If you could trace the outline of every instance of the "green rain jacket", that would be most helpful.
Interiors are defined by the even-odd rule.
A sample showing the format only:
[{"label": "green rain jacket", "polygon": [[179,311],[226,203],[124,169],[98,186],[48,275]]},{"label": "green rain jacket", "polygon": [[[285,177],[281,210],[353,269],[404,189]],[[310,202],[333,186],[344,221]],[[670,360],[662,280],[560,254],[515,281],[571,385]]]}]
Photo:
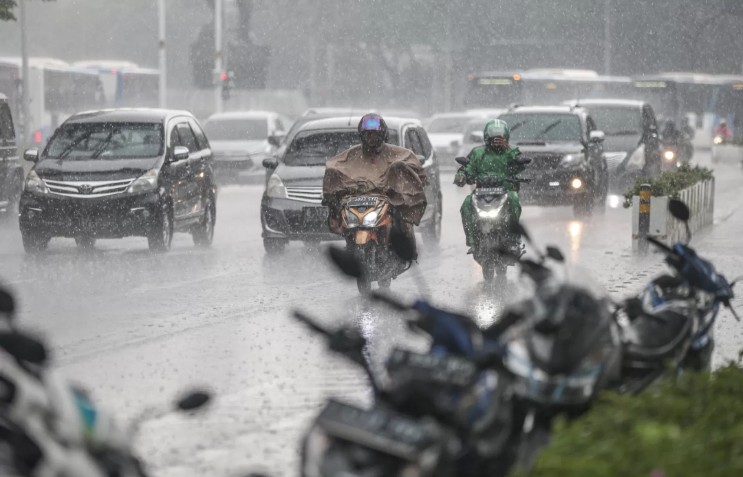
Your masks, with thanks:
[{"label": "green rain jacket", "polygon": [[[463,172],[460,168],[455,178],[455,183],[463,182],[465,179],[471,183],[475,183],[476,179],[481,177],[492,176],[507,178],[514,177],[523,169],[515,163],[521,154],[518,148],[511,148],[507,151],[500,153],[487,150],[486,146],[479,146],[472,149],[468,157],[469,161]],[[512,184],[507,184],[506,189],[512,191],[516,191],[519,189]]]}]

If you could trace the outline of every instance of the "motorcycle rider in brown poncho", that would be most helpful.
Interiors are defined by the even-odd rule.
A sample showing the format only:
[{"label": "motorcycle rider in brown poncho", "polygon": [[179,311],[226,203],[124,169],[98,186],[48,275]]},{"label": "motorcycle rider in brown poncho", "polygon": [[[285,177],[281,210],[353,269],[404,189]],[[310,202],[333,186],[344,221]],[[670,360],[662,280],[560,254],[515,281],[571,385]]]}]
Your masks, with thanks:
[{"label": "motorcycle rider in brown poncho", "polygon": [[345,151],[327,161],[323,184],[323,204],[329,207],[329,227],[333,232],[341,234],[341,204],[344,198],[351,196],[377,193],[386,195],[395,209],[393,226],[402,232],[415,244],[414,226],[419,224],[427,205],[424,188],[427,184],[427,175],[420,162],[413,152],[404,148],[386,143],[388,136],[387,127],[382,117],[376,114],[367,114],[361,118],[358,128],[361,144]]}]

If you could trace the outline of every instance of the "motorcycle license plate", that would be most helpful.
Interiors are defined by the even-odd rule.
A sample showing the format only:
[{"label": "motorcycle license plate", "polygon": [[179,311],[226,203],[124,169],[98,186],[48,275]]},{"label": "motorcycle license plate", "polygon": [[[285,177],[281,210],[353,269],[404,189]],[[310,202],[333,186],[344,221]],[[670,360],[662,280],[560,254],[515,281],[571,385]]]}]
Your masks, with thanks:
[{"label": "motorcycle license plate", "polygon": [[477,188],[475,192],[477,196],[478,195],[504,195],[506,192],[504,188],[500,187],[496,188]]},{"label": "motorcycle license plate", "polygon": [[330,400],[317,419],[317,424],[329,434],[342,439],[408,460],[415,460],[435,439],[431,429],[426,427],[414,420],[381,407],[376,407],[367,410],[333,400]]},{"label": "motorcycle license plate", "polygon": [[391,375],[403,372],[408,373],[413,380],[449,386],[465,387],[471,385],[477,377],[477,368],[471,361],[453,356],[438,356],[411,352],[406,350],[395,349],[387,362],[388,371]]},{"label": "motorcycle license plate", "polygon": [[326,226],[329,215],[329,209],[326,207],[303,207],[302,216],[303,223],[305,226],[314,227],[321,225]]},{"label": "motorcycle license plate", "polygon": [[357,197],[350,199],[347,203],[347,207],[373,207],[377,205],[378,198],[373,196],[368,196],[366,197]]}]

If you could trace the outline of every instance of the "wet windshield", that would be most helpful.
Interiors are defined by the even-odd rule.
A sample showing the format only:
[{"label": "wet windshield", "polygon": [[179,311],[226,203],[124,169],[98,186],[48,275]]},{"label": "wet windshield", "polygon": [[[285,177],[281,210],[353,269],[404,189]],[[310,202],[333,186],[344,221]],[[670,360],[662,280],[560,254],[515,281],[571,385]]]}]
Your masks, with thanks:
[{"label": "wet windshield", "polygon": [[[352,130],[345,130],[343,131],[309,131],[298,134],[292,141],[288,148],[284,157],[284,164],[291,166],[311,166],[324,165],[326,161],[353,146],[360,144],[358,131]],[[398,137],[396,131],[389,131],[389,143],[398,145]]]},{"label": "wet windshield", "polygon": [[52,138],[45,151],[46,157],[61,160],[117,159],[130,158],[147,158],[156,157],[163,154],[163,129],[160,123],[120,123],[79,123],[63,125]]},{"label": "wet windshield", "polygon": [[639,108],[596,107],[595,107],[590,107],[590,113],[596,124],[598,129],[602,131],[607,135],[640,135],[642,131],[642,114]]},{"label": "wet windshield", "polygon": [[223,119],[221,120],[211,120],[206,122],[204,126],[205,131],[210,140],[215,141],[233,141],[256,140],[265,140],[268,135],[267,119]]},{"label": "wet windshield", "polygon": [[516,145],[526,142],[581,142],[581,125],[578,116],[571,114],[535,114],[507,114],[499,117],[509,125],[511,131],[510,142]]}]

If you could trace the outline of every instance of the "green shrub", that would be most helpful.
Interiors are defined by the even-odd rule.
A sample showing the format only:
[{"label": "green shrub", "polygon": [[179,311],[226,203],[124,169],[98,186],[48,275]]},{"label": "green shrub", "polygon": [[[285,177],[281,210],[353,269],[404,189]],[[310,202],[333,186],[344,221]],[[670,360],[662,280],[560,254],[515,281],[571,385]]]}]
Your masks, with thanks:
[{"label": "green shrub", "polygon": [[651,192],[652,196],[666,196],[677,197],[680,191],[697,183],[704,180],[713,178],[713,170],[697,166],[693,168],[687,165],[683,165],[674,171],[664,172],[659,176],[652,178],[641,178],[637,179],[633,187],[626,191],[624,195],[625,200],[624,205],[625,209],[631,207],[633,196],[639,195],[640,187],[643,183],[651,185]]},{"label": "green shrub", "polygon": [[515,470],[511,476],[550,477],[743,477],[743,370],[739,365],[730,364],[712,373],[686,373],[677,380],[662,382],[638,396],[606,394],[590,412],[571,423],[557,422],[550,446],[541,453],[532,471]]}]

